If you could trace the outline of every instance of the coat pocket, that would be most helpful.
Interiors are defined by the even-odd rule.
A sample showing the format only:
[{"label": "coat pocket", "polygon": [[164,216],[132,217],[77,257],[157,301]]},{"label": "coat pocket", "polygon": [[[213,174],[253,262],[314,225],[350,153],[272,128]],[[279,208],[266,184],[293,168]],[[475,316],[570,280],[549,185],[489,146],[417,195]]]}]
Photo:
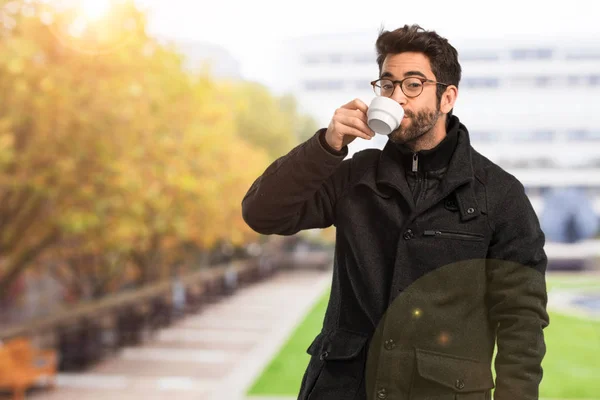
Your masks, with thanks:
[{"label": "coat pocket", "polygon": [[475,241],[483,241],[485,237],[481,234],[476,233],[466,232],[451,230],[425,230],[423,235],[427,237],[432,237],[444,239],[468,240]]},{"label": "coat pocket", "polygon": [[366,358],[365,345],[368,339],[366,335],[343,330],[335,330],[313,342],[307,351],[311,354],[311,361],[305,377],[305,381],[299,399],[314,400],[347,399],[354,399],[364,379],[364,373]]},{"label": "coat pocket", "polygon": [[301,382],[300,390],[298,400],[307,400],[314,387],[314,386],[323,366],[323,363],[321,359],[321,353],[323,346],[324,340],[326,337],[325,333],[319,333],[311,343],[307,350],[307,352],[311,357],[308,365]]},{"label": "coat pocket", "polygon": [[486,400],[491,399],[491,390],[494,386],[491,370],[491,363],[485,363],[457,356],[420,349],[416,349],[416,371],[411,385],[410,400]]}]

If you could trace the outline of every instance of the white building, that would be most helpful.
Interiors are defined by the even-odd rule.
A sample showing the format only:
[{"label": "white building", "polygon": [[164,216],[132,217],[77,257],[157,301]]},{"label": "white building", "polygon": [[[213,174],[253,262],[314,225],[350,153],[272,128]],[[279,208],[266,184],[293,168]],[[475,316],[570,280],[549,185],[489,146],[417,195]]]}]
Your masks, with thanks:
[{"label": "white building", "polygon": [[[458,50],[463,73],[459,88],[459,96],[454,112],[469,129],[473,146],[483,154],[516,176],[523,182],[538,213],[542,211],[544,204],[542,194],[549,188],[572,186],[583,187],[597,214],[600,214],[600,110],[596,109],[600,104],[600,42],[585,38],[538,38],[504,39],[448,39]],[[303,110],[313,115],[321,126],[326,127],[335,109],[357,97],[369,104],[374,95],[369,82],[378,78],[375,49],[375,42],[378,32],[368,34],[355,33],[297,38],[287,42],[282,57],[288,89],[296,95]],[[375,139],[368,141],[358,139],[351,144],[350,153],[366,147],[383,147],[387,140],[386,136],[376,135]]]},{"label": "white building", "polygon": [[241,71],[240,62],[231,55],[229,51],[222,47],[217,45],[205,42],[177,39],[179,40],[167,40],[173,43],[179,52],[184,56],[185,62],[185,67],[193,71],[208,69],[211,75],[218,79],[237,80],[241,79]]}]

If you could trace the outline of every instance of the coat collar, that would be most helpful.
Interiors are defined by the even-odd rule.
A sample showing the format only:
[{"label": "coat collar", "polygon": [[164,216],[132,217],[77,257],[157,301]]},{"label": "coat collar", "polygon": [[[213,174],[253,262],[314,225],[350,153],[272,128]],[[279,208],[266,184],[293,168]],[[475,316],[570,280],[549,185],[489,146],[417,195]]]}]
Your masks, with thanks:
[{"label": "coat collar", "polygon": [[[456,148],[458,139],[458,133],[460,126],[457,120],[450,119],[448,126],[446,135],[440,143],[432,149],[415,152],[404,145],[396,144],[390,141],[386,144],[386,149],[390,154],[390,158],[394,159],[397,163],[401,163],[404,170],[414,174],[413,167],[416,167],[419,173],[438,170],[447,167]],[[417,156],[416,165],[413,164],[415,154]]]},{"label": "coat collar", "polygon": [[477,204],[473,187],[474,175],[472,160],[472,154],[468,130],[459,120],[456,116],[452,116],[449,122],[449,130],[456,131],[456,147],[449,160],[446,173],[437,191],[438,195],[429,198],[419,205],[416,211],[412,194],[405,177],[407,166],[398,161],[398,151],[395,144],[388,141],[381,153],[373,177],[366,173],[359,182],[369,186],[380,197],[388,198],[392,196],[392,190],[400,193],[410,206],[412,212],[422,212],[455,192],[456,204],[461,215],[461,220],[466,221],[476,217],[481,213]]}]

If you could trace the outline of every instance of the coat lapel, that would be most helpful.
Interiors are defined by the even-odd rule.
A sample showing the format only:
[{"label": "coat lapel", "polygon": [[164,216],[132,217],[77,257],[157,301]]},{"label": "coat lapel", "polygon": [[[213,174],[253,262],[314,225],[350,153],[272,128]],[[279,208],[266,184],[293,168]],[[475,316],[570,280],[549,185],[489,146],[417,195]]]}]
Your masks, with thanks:
[{"label": "coat lapel", "polygon": [[392,188],[401,195],[408,205],[412,213],[415,211],[415,206],[412,194],[405,177],[405,173],[404,166],[397,162],[394,158],[394,151],[388,143],[384,148],[380,156],[377,168],[376,182],[378,186],[386,186]]},{"label": "coat lapel", "polygon": [[464,125],[460,124],[457,147],[450,160],[447,171],[435,193],[427,198],[416,207],[414,203],[412,193],[406,180],[404,166],[395,160],[393,150],[389,144],[385,146],[381,153],[376,172],[376,187],[374,191],[385,192],[382,187],[388,187],[399,193],[409,206],[412,220],[451,194],[456,191],[457,204],[461,214],[461,220],[467,221],[476,217],[480,214],[473,189],[474,174],[472,162],[470,141],[467,129]]}]

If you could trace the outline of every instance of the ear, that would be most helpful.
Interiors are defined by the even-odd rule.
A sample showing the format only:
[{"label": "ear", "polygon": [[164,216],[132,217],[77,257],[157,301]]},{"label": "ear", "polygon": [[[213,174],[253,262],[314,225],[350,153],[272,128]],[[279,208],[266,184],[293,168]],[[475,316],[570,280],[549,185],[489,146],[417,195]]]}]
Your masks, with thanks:
[{"label": "ear", "polygon": [[458,94],[458,88],[453,85],[449,85],[446,89],[441,98],[440,107],[440,111],[445,114],[449,113],[454,107]]}]

